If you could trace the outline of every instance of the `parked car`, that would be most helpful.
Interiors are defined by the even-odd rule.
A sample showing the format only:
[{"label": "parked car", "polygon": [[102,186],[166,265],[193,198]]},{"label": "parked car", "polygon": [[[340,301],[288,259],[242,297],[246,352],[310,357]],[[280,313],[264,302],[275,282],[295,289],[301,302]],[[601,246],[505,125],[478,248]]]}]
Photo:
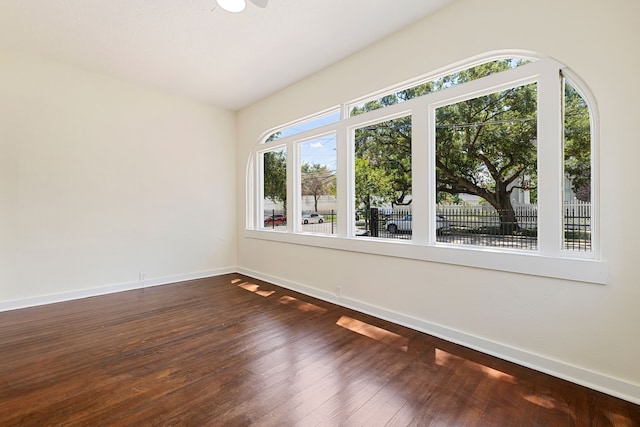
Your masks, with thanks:
[{"label": "parked car", "polygon": [[321,223],[325,222],[323,216],[317,213],[308,213],[310,214],[306,214],[302,215],[302,224],[307,224]]},{"label": "parked car", "polygon": [[280,214],[274,214],[276,215],[271,215],[264,218],[264,227],[281,225],[286,225],[287,221],[287,219],[286,215]]},{"label": "parked car", "polygon": [[[386,226],[387,231],[393,234],[399,232],[412,232],[412,215],[410,214],[400,219],[393,220],[388,220]],[[438,235],[442,235],[444,231],[449,229],[449,225],[448,221],[446,217],[442,215],[437,215],[436,220],[436,231]]]}]

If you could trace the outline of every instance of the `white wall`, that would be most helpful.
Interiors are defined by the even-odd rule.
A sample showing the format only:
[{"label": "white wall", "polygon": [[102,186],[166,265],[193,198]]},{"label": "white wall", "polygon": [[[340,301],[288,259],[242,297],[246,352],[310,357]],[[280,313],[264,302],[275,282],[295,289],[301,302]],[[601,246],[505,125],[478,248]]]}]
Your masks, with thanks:
[{"label": "white wall", "polygon": [[[238,223],[238,264],[242,271],[331,299],[336,287],[341,287],[342,297],[336,301],[381,315],[614,394],[640,403],[640,341],[637,334],[640,327],[640,277],[637,259],[640,236],[637,215],[640,210],[638,198],[628,196],[636,193],[636,172],[640,151],[637,128],[640,93],[637,73],[640,68],[637,43],[640,38],[640,4],[633,0],[615,0],[608,2],[575,0],[514,2],[510,0],[460,0],[448,8],[307,79],[240,112],[238,127],[238,175],[239,193],[245,190],[245,170],[250,150],[267,129],[481,53],[501,49],[524,49],[553,57],[566,64],[587,83],[597,99],[600,116],[600,173],[602,258],[609,264],[610,277],[606,286],[320,248],[243,237],[244,224]],[[245,210],[245,198],[238,197],[239,218]]]},{"label": "white wall", "polygon": [[0,52],[0,308],[10,308],[114,290],[159,283],[232,269],[236,263],[235,214],[227,208],[235,202],[235,166],[235,113],[177,98],[143,87],[44,60],[9,52]]}]

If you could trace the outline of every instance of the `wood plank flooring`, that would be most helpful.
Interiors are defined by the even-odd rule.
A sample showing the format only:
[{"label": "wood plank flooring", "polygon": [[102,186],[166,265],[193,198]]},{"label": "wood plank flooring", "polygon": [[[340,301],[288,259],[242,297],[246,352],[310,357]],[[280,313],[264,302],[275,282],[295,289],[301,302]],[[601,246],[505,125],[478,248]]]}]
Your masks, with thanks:
[{"label": "wood plank flooring", "polygon": [[237,274],[0,313],[0,426],[101,426],[120,425],[179,426],[502,426],[640,426],[640,407],[624,401],[458,346],[425,334]]}]

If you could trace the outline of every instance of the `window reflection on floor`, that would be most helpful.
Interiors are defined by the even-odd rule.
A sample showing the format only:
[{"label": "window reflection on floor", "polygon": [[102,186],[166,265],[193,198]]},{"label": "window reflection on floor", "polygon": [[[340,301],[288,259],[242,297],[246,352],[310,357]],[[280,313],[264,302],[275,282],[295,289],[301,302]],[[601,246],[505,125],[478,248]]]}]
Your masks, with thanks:
[{"label": "window reflection on floor", "polygon": [[409,339],[402,336],[384,329],[372,325],[362,321],[357,320],[347,316],[343,316],[335,323],[338,325],[357,333],[368,337],[386,344],[391,345],[405,352],[408,350]]},{"label": "window reflection on floor", "polygon": [[290,296],[283,296],[278,300],[283,304],[292,306],[303,312],[308,312],[318,314],[324,314],[327,310],[316,305],[302,301]]},{"label": "window reflection on floor", "polygon": [[267,297],[271,295],[276,292],[273,290],[260,290],[260,285],[255,284],[246,282],[241,283],[237,285],[244,289],[257,294],[264,297]]},{"label": "window reflection on floor", "polygon": [[514,384],[516,383],[516,378],[503,372],[478,363],[470,361],[440,349],[436,348],[435,351],[435,363],[440,366],[445,366],[454,362],[463,362],[466,366],[475,368],[483,372],[488,378],[500,380]]}]

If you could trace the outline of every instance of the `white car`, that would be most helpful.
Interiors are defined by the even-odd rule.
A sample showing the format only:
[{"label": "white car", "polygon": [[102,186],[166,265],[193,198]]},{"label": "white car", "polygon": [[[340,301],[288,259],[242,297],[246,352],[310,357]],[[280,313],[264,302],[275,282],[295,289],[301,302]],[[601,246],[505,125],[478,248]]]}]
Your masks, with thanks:
[{"label": "white car", "polygon": [[317,213],[309,213],[311,214],[306,214],[302,215],[302,224],[312,224],[317,223],[319,224],[324,222],[324,220],[323,216]]},{"label": "white car", "polygon": [[[401,219],[393,220],[388,220],[386,224],[386,228],[389,233],[393,234],[399,232],[412,232],[412,215],[410,214],[405,216]],[[445,230],[449,229],[449,224],[446,217],[442,215],[436,215],[436,231],[438,235],[442,235]]]}]

